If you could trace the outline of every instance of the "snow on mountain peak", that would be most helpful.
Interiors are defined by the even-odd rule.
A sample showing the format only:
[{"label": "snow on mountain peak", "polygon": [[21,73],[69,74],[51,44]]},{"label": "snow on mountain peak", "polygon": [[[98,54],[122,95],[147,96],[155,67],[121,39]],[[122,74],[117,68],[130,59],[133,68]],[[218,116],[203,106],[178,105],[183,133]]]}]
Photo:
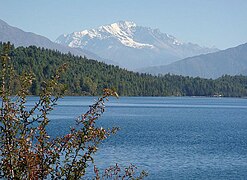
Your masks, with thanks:
[{"label": "snow on mountain peak", "polygon": [[148,44],[144,43],[136,42],[133,38],[133,33],[135,32],[135,28],[138,26],[133,22],[129,21],[118,21],[120,22],[113,23],[109,25],[101,26],[99,27],[99,31],[102,32],[106,32],[107,34],[107,38],[116,38],[125,46],[131,47],[134,48],[153,48],[153,45]]},{"label": "snow on mountain peak", "polygon": [[135,23],[131,21],[120,21],[116,23],[113,24],[116,24],[121,27],[128,28],[132,28],[137,26],[136,23]]},{"label": "snow on mountain peak", "polygon": [[134,29],[136,26],[137,25],[133,22],[129,21],[121,21],[107,25],[99,27],[99,29],[104,31],[104,30],[113,35],[119,36],[117,35],[122,35],[130,37],[132,36]]},{"label": "snow on mountain peak", "polygon": [[93,29],[84,30],[66,35],[61,35],[55,42],[71,47],[75,47],[80,48],[93,52],[106,59],[110,59],[118,62],[123,67],[132,68],[130,69],[145,67],[145,66],[162,65],[170,63],[176,60],[204,53],[214,52],[218,49],[203,48],[196,44],[180,42],[176,37],[162,32],[158,29],[152,29],[154,28],[140,26],[135,23],[131,21],[119,21],[114,23],[101,26],[97,28]]},{"label": "snow on mountain peak", "polygon": [[135,41],[133,37],[133,35],[137,26],[134,22],[130,21],[120,21],[118,22],[102,26],[96,29],[86,30],[81,31],[77,32],[73,32],[72,34],[60,36],[56,41],[58,43],[64,43],[71,47],[78,47],[82,48],[87,45],[89,39],[90,40],[95,39],[95,38],[100,40],[115,39],[123,45],[128,47],[137,48],[153,48],[153,45],[147,43],[143,43]]},{"label": "snow on mountain peak", "polygon": [[[137,49],[152,49],[157,51],[162,50],[173,51],[173,53],[180,54],[188,54],[195,51],[202,49],[202,53],[204,49],[195,44],[183,43],[173,36],[162,32],[158,29],[153,29],[149,27],[138,26],[137,24],[131,21],[119,21],[114,23],[106,25],[101,26],[97,28],[88,30],[84,30],[66,35],[60,36],[55,42],[72,47],[76,47],[90,50],[93,48],[101,49],[103,45],[107,47],[115,47],[115,48],[123,46],[132,48]],[[179,56],[184,57],[184,55]]]}]

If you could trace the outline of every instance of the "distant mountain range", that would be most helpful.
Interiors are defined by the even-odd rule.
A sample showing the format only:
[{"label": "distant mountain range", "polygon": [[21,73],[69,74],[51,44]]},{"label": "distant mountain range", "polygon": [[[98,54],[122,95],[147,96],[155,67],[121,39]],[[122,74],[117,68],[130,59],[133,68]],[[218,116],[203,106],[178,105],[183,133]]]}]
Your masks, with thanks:
[{"label": "distant mountain range", "polygon": [[97,29],[83,30],[78,32],[74,32],[70,34],[66,34],[59,36],[55,42],[69,47],[78,48],[92,52],[106,59],[109,59],[118,63],[122,67],[132,70],[140,68],[152,66],[165,65],[174,62],[183,58],[218,51],[216,48],[212,48],[200,47],[198,44],[186,43],[180,41],[173,36],[161,32],[157,29],[153,29],[136,25],[134,22],[126,21],[120,21],[109,25],[101,26]]},{"label": "distant mountain range", "polygon": [[53,42],[47,38],[43,36],[35,34],[31,32],[26,32],[18,28],[11,26],[2,20],[0,18],[0,41],[5,42],[9,41],[15,45],[16,47],[21,46],[28,47],[26,46],[34,45],[38,47],[43,47],[49,49],[57,50],[63,53],[67,53],[70,52],[75,55],[84,56],[88,58],[95,59],[103,61],[107,61],[101,58],[95,54],[89,51],[78,48],[72,48]]},{"label": "distant mountain range", "polygon": [[197,76],[207,78],[217,78],[225,74],[230,75],[240,75],[238,74],[247,75],[247,43],[231,48],[217,52],[188,58],[178,61],[168,65],[162,66],[157,66],[139,70],[142,72],[145,72],[153,74],[166,74],[168,73],[180,75],[196,77]]},{"label": "distant mountain range", "polygon": [[225,74],[232,75],[236,75],[240,74],[247,75],[247,43],[236,47],[220,51],[214,48],[204,48],[192,43],[185,43],[181,42],[174,37],[170,35],[162,33],[157,29],[152,29],[147,27],[137,26],[134,22],[123,21],[100,27],[97,29],[86,30],[66,35],[61,35],[56,41],[57,43],[53,42],[47,38],[30,32],[26,32],[18,28],[9,25],[0,19],[0,41],[4,42],[9,41],[16,46],[28,46],[33,45],[44,48],[57,50],[64,53],[70,52],[75,55],[84,56],[88,58],[103,61],[109,64],[116,64],[131,70],[136,70],[157,75],[169,73],[187,76],[210,78],[217,78]]}]

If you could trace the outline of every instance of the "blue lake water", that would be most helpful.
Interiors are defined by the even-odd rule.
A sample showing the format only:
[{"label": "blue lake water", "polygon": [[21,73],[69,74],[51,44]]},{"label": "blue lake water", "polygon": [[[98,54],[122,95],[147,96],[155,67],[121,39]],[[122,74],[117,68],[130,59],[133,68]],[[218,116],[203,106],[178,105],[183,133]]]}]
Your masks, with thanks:
[{"label": "blue lake water", "polygon": [[[99,121],[99,125],[106,127],[118,126],[121,130],[115,135],[106,140],[101,146],[95,158],[95,162],[100,168],[105,168],[116,163],[125,166],[132,163],[140,169],[148,171],[149,175],[146,179],[247,179],[247,99],[227,98],[159,97],[122,97],[119,99],[111,98],[106,105],[106,112]],[[88,106],[94,102],[95,97],[66,97],[59,101],[57,106],[50,116],[51,120],[49,131],[54,136],[60,135],[69,131],[69,127],[73,125],[76,118],[88,109]],[[31,102],[37,98],[31,98]]]}]

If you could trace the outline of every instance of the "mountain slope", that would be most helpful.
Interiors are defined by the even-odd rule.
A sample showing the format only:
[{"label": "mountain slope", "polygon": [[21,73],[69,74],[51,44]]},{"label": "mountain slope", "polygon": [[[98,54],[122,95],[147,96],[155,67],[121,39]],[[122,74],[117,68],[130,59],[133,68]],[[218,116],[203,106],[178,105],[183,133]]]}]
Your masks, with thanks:
[{"label": "mountain slope", "polygon": [[61,45],[53,42],[47,38],[30,32],[26,32],[18,28],[8,25],[7,23],[0,19],[0,41],[5,42],[9,41],[18,47],[18,46],[22,46],[26,47],[32,45],[33,45],[50,49],[57,50],[64,53],[70,52],[75,55],[84,56],[88,58],[96,59],[101,60],[101,58],[93,53],[89,52],[91,51],[84,50],[77,48],[72,48]]},{"label": "mountain slope", "polygon": [[185,43],[181,42],[174,37],[170,35],[161,32],[157,29],[152,29],[147,27],[137,26],[134,22],[124,21],[120,21],[109,25],[101,26],[97,29],[85,30],[78,32],[74,32],[70,34],[66,35],[62,35],[57,38],[56,42],[70,47],[75,47],[83,49],[88,50],[95,53],[104,58],[113,60],[119,63],[121,67],[124,67],[130,69],[134,69],[156,65],[161,65],[168,64],[177,60],[187,57],[205,53],[214,52],[218,50],[214,48],[203,48],[198,45],[190,43]]},{"label": "mountain slope", "polygon": [[[185,77],[174,75],[167,75],[158,77],[147,74],[134,73],[118,67],[93,60],[89,60],[85,58],[76,56],[72,56],[69,54],[63,54],[57,51],[53,51],[42,48],[37,48],[36,46],[22,47],[15,48],[11,45],[11,50],[9,63],[13,64],[13,67],[17,74],[23,74],[23,72],[31,72],[35,75],[35,79],[30,90],[33,95],[38,95],[40,91],[40,85],[46,80],[53,76],[58,67],[65,63],[68,65],[66,71],[61,76],[61,82],[67,85],[67,95],[101,95],[104,88],[113,88],[122,96],[211,96],[219,94],[223,96],[247,96],[247,77],[243,76],[225,76],[216,80],[197,78]],[[13,90],[17,92],[21,86],[21,81],[16,77],[12,79]],[[3,51],[3,44],[0,42],[0,55]]]},{"label": "mountain slope", "polygon": [[247,43],[231,48],[217,52],[204,55],[194,56],[196,57],[187,58],[165,66],[160,66],[152,67],[140,70],[141,72],[145,72],[155,74],[163,74],[170,73],[174,74],[190,76],[195,77],[197,76],[207,78],[216,78],[221,76],[225,74],[231,75],[246,74],[247,70]]}]

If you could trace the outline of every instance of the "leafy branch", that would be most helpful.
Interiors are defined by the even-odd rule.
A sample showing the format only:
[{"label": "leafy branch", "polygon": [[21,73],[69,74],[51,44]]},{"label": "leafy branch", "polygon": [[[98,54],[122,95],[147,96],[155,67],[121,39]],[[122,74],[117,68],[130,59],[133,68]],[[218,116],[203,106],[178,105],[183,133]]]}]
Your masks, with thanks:
[{"label": "leafy branch", "polygon": [[[10,52],[10,42],[4,45],[4,50],[1,56],[1,80],[0,95],[2,102],[0,109],[0,153],[1,157],[0,166],[0,177],[10,179],[44,179],[48,178],[57,179],[80,179],[85,175],[90,163],[94,164],[94,160],[93,155],[97,152],[99,144],[111,135],[117,132],[119,128],[106,129],[97,126],[96,122],[105,111],[105,104],[109,96],[118,97],[117,93],[110,89],[104,89],[103,94],[94,104],[90,106],[87,112],[79,116],[75,123],[76,127],[70,129],[70,133],[63,136],[52,139],[47,132],[47,127],[50,121],[48,115],[57,104],[58,99],[61,97],[66,89],[64,85],[59,82],[60,76],[67,68],[66,64],[62,65],[56,72],[54,76],[41,83],[41,90],[38,101],[32,108],[27,108],[26,105],[30,87],[35,79],[33,74],[24,72],[21,76],[15,75],[8,55]],[[139,176],[135,177],[135,173],[136,167],[132,165],[125,169],[121,176],[121,171],[118,165],[106,169],[104,174],[100,175],[98,169],[95,164],[94,169],[95,175],[94,179],[103,179],[108,178],[117,179],[121,177],[121,179],[141,179],[147,175],[144,171]],[[17,94],[11,98],[12,93],[11,84],[14,79],[20,81],[20,88]]]}]

